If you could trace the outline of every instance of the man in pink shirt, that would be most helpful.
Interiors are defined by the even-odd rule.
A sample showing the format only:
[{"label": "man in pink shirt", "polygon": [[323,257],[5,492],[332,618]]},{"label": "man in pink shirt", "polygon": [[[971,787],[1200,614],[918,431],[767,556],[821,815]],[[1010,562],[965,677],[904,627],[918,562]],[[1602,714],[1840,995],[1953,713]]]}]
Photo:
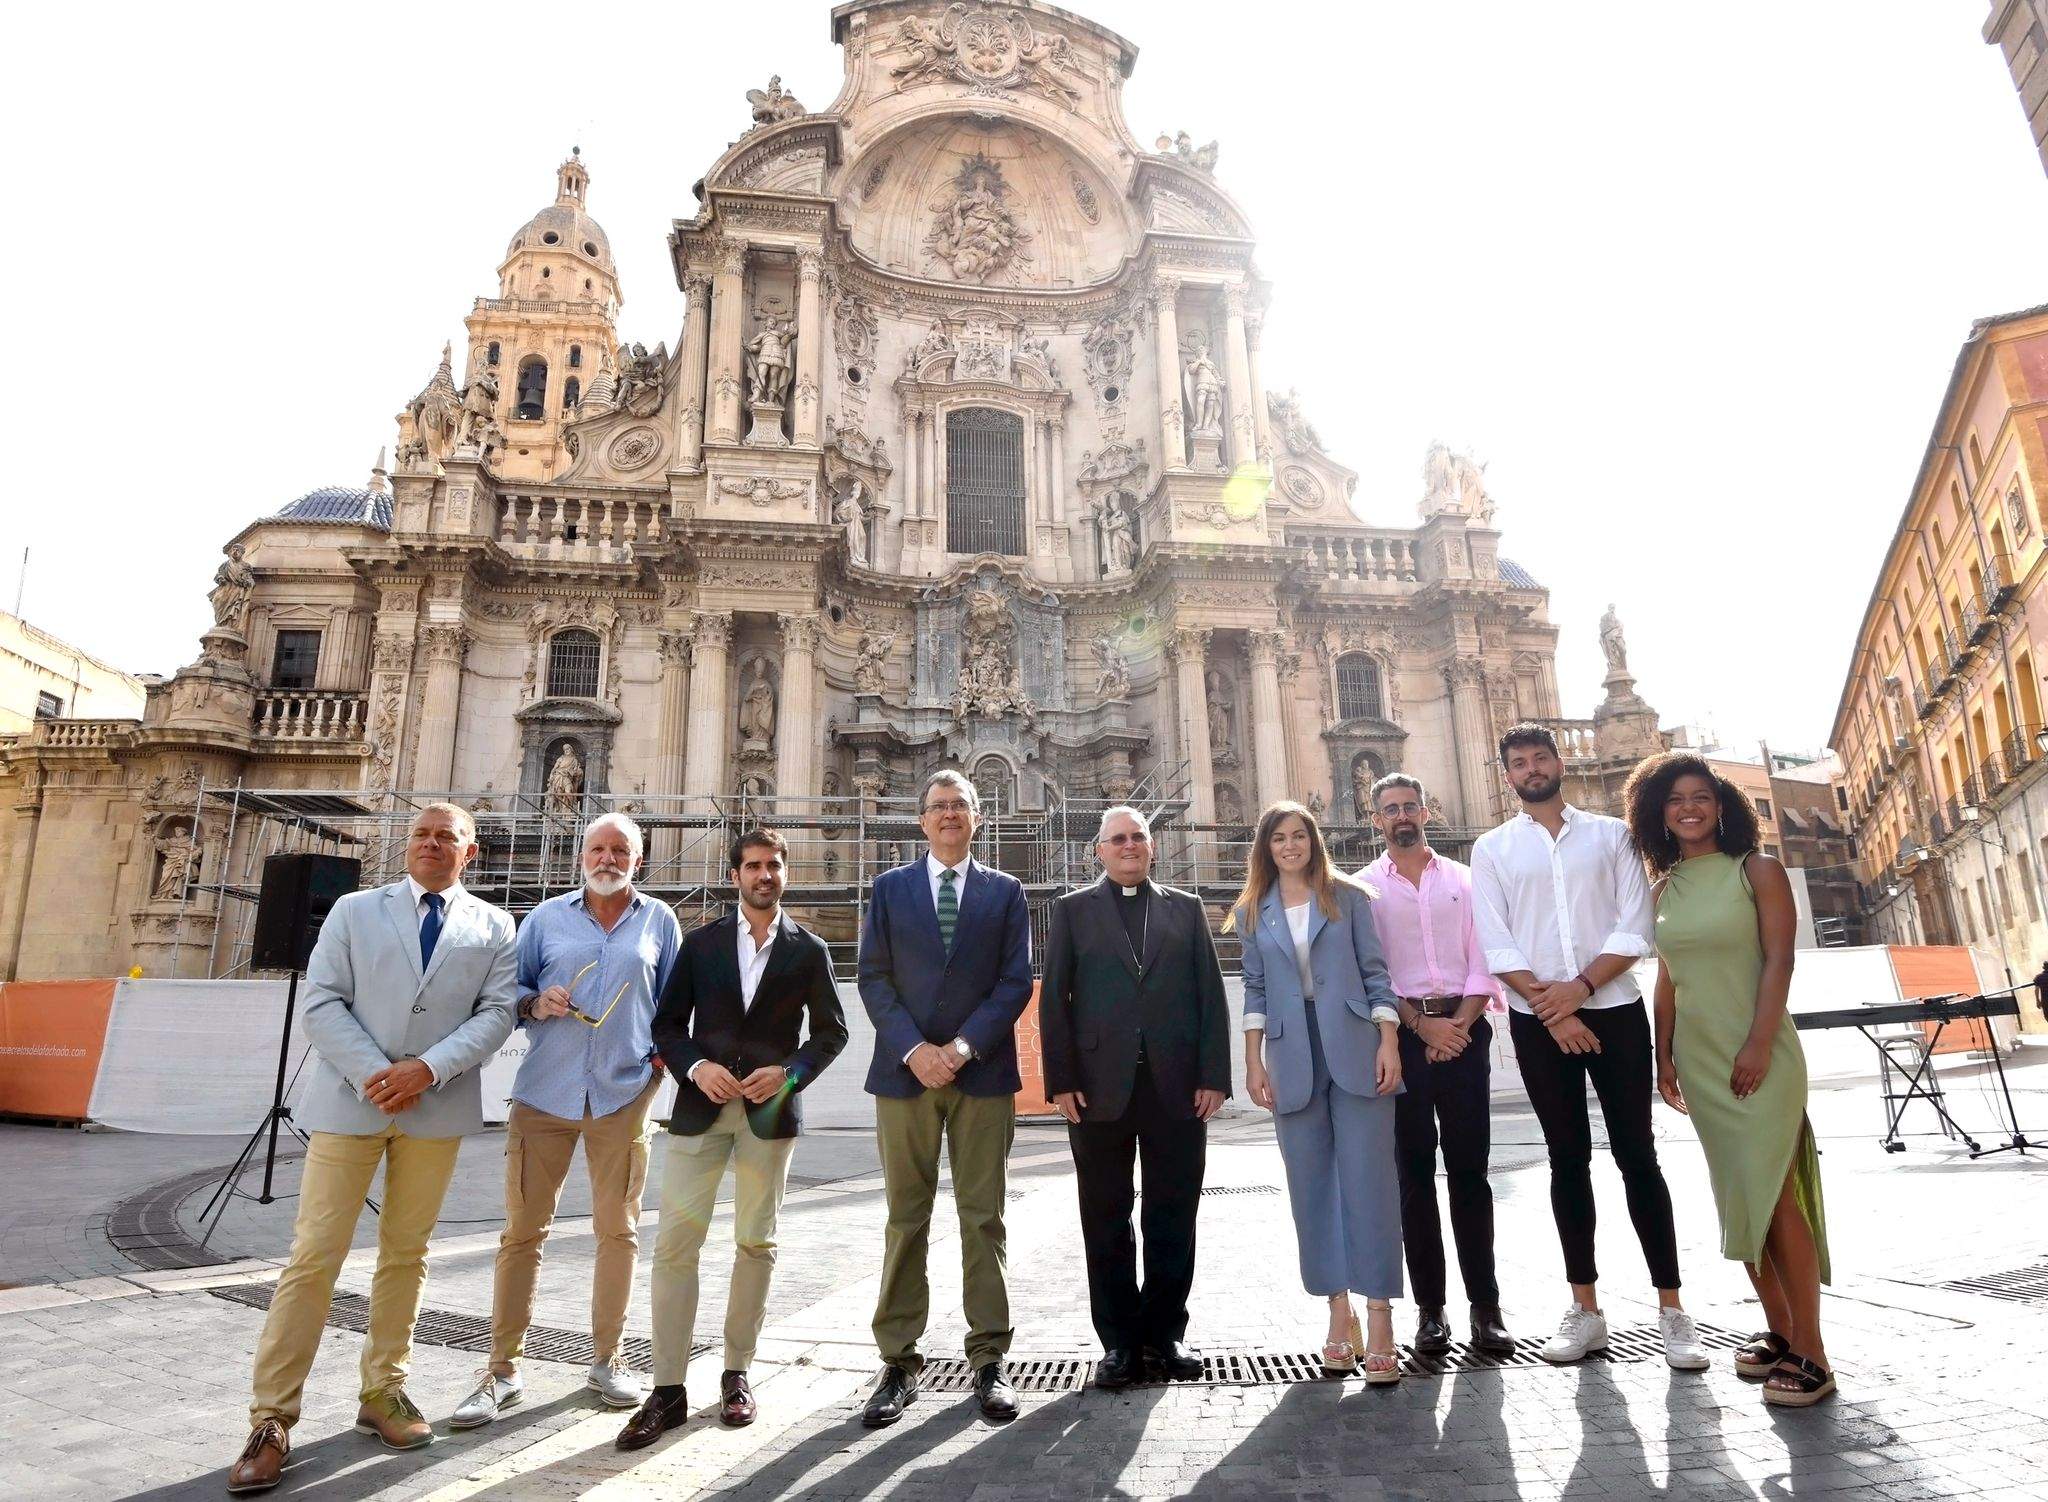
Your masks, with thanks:
[{"label": "man in pink shirt", "polygon": [[1489,1025],[1485,1008],[1500,994],[1474,930],[1469,868],[1432,850],[1427,841],[1428,808],[1422,783],[1396,772],[1380,778],[1370,790],[1373,822],[1386,841],[1387,852],[1358,875],[1379,894],[1371,909],[1402,1017],[1401,1050],[1406,1092],[1396,1100],[1396,1141],[1405,1254],[1419,1314],[1415,1350],[1436,1355],[1448,1350],[1453,1335],[1445,1314],[1446,1266],[1435,1188],[1439,1141],[1448,1182],[1451,1224],[1471,1316],[1471,1345],[1485,1351],[1511,1351],[1514,1345],[1501,1317],[1493,1244],[1493,1203],[1487,1176],[1490,1145]]}]

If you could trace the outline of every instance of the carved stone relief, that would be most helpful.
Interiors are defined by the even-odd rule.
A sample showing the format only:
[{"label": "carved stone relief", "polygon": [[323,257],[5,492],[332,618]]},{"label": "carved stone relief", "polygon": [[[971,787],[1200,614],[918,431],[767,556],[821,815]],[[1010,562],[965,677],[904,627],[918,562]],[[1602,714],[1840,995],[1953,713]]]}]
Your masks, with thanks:
[{"label": "carved stone relief", "polygon": [[943,190],[927,204],[934,217],[924,248],[935,264],[948,270],[958,280],[980,283],[1015,279],[1019,269],[1033,260],[1027,248],[1034,236],[1009,200],[1011,192],[998,163],[983,153],[964,159]]}]

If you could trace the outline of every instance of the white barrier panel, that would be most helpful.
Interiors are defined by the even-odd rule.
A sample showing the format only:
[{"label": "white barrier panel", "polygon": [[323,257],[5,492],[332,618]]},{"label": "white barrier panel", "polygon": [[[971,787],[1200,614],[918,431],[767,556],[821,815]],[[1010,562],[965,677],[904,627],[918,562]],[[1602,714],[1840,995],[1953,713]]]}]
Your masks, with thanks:
[{"label": "white barrier panel", "polygon": [[[252,1131],[272,1105],[286,990],[283,980],[122,980],[117,983],[102,1059],[89,1110],[91,1120],[123,1130],[175,1134],[230,1135]],[[303,1035],[295,1032],[287,1074],[297,1067],[307,1048]]]}]

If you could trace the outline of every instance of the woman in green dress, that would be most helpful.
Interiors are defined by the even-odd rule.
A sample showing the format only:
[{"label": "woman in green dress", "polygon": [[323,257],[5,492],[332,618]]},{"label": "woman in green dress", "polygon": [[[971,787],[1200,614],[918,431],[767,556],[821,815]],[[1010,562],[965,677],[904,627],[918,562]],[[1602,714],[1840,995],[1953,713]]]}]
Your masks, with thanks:
[{"label": "woman in green dress", "polygon": [[1744,793],[1695,755],[1675,752],[1649,758],[1633,772],[1625,796],[1634,840],[1657,880],[1655,1029],[1658,1088],[1668,1104],[1691,1117],[1707,1159],[1726,1256],[1744,1263],[1770,1324],[1735,1354],[1739,1374],[1764,1380],[1764,1399],[1775,1404],[1807,1407],[1836,1391],[1819,1326],[1820,1287],[1830,1276],[1816,1146],[1807,1115],[1807,1070],[1796,1030],[1786,1015],[1796,920],[1791,886],[1781,863],[1759,850],[1757,815]]}]

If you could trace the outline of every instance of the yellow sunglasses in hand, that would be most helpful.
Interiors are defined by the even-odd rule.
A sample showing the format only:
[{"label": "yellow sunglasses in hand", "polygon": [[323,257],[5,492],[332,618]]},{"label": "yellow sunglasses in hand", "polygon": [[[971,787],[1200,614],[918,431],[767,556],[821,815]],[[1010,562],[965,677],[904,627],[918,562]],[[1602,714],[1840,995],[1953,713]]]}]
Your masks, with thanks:
[{"label": "yellow sunglasses in hand", "polygon": [[[631,984],[629,980],[622,983],[618,991],[601,1014],[593,1018],[576,1005],[572,999],[569,1005],[568,1015],[593,1028],[601,1027]],[[573,994],[576,987],[590,971],[597,968],[601,961],[592,961],[576,973],[567,988]]]}]

